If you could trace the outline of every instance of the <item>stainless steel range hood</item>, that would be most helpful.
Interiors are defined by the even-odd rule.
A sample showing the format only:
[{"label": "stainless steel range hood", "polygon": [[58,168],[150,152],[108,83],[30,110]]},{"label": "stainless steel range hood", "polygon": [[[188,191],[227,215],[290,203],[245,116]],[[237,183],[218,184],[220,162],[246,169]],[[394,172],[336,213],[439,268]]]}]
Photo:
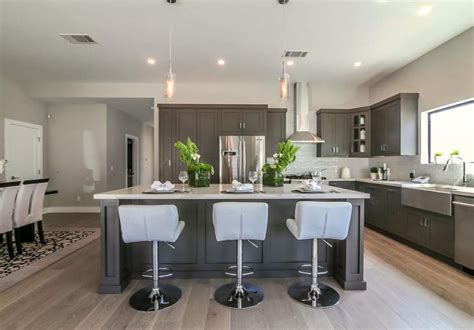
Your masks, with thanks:
[{"label": "stainless steel range hood", "polygon": [[288,139],[295,143],[324,143],[325,141],[316,135],[309,131],[309,107],[308,88],[308,84],[300,82],[294,84],[294,107],[295,117],[294,121],[295,125],[295,131]]}]

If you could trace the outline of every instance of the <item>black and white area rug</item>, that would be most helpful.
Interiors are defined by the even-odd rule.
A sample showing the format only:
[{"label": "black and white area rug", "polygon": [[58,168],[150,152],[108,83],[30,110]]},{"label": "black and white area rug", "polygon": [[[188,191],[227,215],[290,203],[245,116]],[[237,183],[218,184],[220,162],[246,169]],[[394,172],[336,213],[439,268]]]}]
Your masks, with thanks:
[{"label": "black and white area rug", "polygon": [[14,246],[15,250],[15,257],[11,260],[9,259],[5,238],[0,249],[0,292],[18,282],[68,255],[89,243],[99,238],[100,234],[98,229],[93,229],[89,230],[45,231],[45,235],[46,245],[39,244],[39,237],[36,237],[35,242],[29,243],[23,243],[23,255],[16,254],[16,246]]}]

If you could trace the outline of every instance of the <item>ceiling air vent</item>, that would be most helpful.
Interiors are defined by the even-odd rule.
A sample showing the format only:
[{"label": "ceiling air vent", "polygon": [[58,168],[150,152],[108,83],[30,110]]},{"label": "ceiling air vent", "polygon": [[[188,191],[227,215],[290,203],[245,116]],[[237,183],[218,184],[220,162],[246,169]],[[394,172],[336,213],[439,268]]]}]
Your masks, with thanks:
[{"label": "ceiling air vent", "polygon": [[92,37],[88,35],[78,34],[60,34],[61,37],[73,44],[97,44],[97,43]]},{"label": "ceiling air vent", "polygon": [[285,51],[285,57],[302,58],[307,57],[305,56],[309,53],[306,51]]}]

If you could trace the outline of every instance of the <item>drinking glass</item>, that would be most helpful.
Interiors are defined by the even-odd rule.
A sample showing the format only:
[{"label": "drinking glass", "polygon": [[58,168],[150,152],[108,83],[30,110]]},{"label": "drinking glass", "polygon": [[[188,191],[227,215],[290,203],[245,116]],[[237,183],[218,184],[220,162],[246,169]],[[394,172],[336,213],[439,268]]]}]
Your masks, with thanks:
[{"label": "drinking glass", "polygon": [[253,186],[255,183],[258,179],[258,175],[257,171],[249,171],[249,177],[248,175],[249,180],[252,184]]},{"label": "drinking glass", "polygon": [[188,179],[188,175],[187,171],[180,171],[179,174],[179,179],[182,183],[182,190],[184,193],[185,189],[185,183]]}]

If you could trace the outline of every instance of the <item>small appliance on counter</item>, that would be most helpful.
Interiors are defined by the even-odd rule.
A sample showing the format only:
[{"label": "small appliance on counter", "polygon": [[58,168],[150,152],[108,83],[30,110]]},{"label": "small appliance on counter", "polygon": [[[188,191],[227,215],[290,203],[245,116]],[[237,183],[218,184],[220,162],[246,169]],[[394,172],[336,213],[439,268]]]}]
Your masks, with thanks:
[{"label": "small appliance on counter", "polygon": [[289,184],[295,184],[303,183],[303,181],[307,180],[311,180],[313,177],[310,172],[309,174],[296,175],[292,174],[286,175],[284,179],[284,183]]},{"label": "small appliance on counter", "polygon": [[350,179],[351,177],[351,172],[349,167],[343,167],[341,171],[341,178],[344,179]]}]

